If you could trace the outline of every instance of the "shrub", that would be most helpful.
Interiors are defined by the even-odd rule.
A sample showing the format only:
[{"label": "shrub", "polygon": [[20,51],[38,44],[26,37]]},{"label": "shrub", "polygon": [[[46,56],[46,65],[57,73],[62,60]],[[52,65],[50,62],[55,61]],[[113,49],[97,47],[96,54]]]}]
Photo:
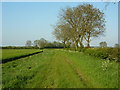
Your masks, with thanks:
[{"label": "shrub", "polygon": [[120,55],[120,53],[119,53],[117,48],[89,48],[87,49],[83,49],[83,53],[84,52],[89,55],[90,55],[104,59],[114,60],[119,61]]}]

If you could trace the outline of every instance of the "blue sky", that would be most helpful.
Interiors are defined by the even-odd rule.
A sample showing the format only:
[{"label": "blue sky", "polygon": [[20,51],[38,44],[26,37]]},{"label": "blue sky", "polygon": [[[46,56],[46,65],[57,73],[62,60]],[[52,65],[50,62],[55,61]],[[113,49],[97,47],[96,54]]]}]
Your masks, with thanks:
[{"label": "blue sky", "polygon": [[[34,40],[39,40],[40,38],[44,38],[49,41],[53,41],[56,40],[52,33],[54,30],[55,29],[51,26],[54,25],[55,25],[58,19],[58,16],[61,8],[64,8],[68,6],[73,7],[74,7],[80,4],[84,4],[80,2],[63,2],[65,3],[59,2],[15,2],[3,2],[2,5],[2,45],[11,45],[24,46],[26,41],[30,39],[33,43]],[[102,41],[106,41],[109,47],[110,46],[114,46],[115,43],[118,43],[118,3],[114,4],[110,2],[107,8],[104,12],[105,13],[106,25],[106,29],[105,36],[102,36],[91,41],[91,46],[99,46],[99,43]],[[100,2],[91,2],[95,8],[99,8],[101,11],[105,7],[106,3]]]}]

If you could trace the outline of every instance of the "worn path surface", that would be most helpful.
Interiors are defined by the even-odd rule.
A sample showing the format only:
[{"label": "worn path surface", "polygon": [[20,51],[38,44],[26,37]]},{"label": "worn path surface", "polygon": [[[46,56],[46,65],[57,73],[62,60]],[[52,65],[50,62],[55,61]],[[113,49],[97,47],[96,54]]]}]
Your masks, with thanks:
[{"label": "worn path surface", "polygon": [[[60,52],[54,51],[51,52],[51,55],[52,54],[50,58],[49,58],[50,60],[46,63],[46,67],[48,68],[46,68],[44,73],[41,74],[45,76],[44,77],[42,81],[37,81],[35,84],[35,86],[33,85],[31,86],[35,87],[51,88],[68,88],[66,87],[74,88],[78,87],[79,88],[84,88],[88,87],[88,88],[92,86],[87,85],[86,79],[81,75],[80,71],[78,71],[76,67],[73,64],[68,57],[64,55],[65,54]],[[45,50],[44,53],[49,54],[47,50],[47,53]],[[40,72],[39,70],[39,76],[40,74],[41,70]],[[36,78],[36,79],[40,77],[41,76],[37,77]]]}]

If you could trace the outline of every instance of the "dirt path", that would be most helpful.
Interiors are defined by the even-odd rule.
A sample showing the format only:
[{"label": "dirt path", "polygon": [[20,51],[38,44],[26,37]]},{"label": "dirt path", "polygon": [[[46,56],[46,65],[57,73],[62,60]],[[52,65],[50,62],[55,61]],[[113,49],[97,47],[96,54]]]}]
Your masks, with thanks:
[{"label": "dirt path", "polygon": [[62,55],[64,53],[59,52],[61,53],[57,53],[55,50],[53,53],[53,54],[50,59],[51,59],[49,63],[48,61],[46,72],[45,70],[44,77],[43,81],[40,85],[40,87],[47,88],[68,88],[66,87],[73,88],[77,88],[75,87],[81,88],[85,88],[87,87],[88,89],[89,85],[88,87],[86,79],[83,76],[79,71],[73,64],[66,56]]},{"label": "dirt path", "polygon": [[85,84],[87,86],[91,88],[95,87],[83,76],[81,72],[77,67],[72,61],[73,60],[69,60],[71,59],[64,55],[61,56],[64,57],[67,63],[69,63],[72,68],[78,75],[83,81]]},{"label": "dirt path", "polygon": [[73,65],[72,61],[68,58],[64,56],[66,61],[68,62],[78,75],[85,81],[87,81],[80,72],[75,66],[76,65]]}]

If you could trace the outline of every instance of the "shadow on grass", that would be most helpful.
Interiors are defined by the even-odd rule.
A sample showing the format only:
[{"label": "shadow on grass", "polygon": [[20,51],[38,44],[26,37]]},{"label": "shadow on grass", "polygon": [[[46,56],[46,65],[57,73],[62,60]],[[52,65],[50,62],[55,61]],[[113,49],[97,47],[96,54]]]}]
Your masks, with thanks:
[{"label": "shadow on grass", "polygon": [[31,54],[19,56],[11,58],[5,59],[0,60],[0,64],[3,63],[5,63],[15,60],[26,57],[34,55],[40,53],[44,52],[42,51],[38,51],[40,52],[36,52]]}]

